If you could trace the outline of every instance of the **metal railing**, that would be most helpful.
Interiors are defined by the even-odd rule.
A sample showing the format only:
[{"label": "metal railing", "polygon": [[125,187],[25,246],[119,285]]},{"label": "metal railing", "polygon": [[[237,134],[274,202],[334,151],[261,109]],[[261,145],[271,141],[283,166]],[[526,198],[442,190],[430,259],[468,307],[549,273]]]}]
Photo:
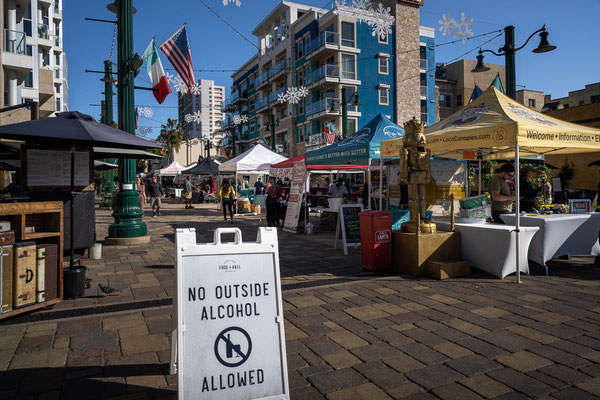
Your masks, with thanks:
[{"label": "metal railing", "polygon": [[308,146],[312,146],[319,145],[325,143],[322,133],[317,133],[307,136],[306,142]]},{"label": "metal railing", "polygon": [[308,116],[321,112],[327,111],[331,109],[332,102],[338,102],[339,105],[339,99],[327,98],[319,100],[308,105],[307,106],[305,111],[305,115]]},{"label": "metal railing", "polygon": [[38,24],[38,38],[48,40],[49,38],[49,28],[47,24]]},{"label": "metal railing", "polygon": [[423,97],[427,97],[428,93],[428,87],[426,86],[420,86],[420,96]]},{"label": "metal railing", "polygon": [[428,64],[427,59],[420,59],[420,69],[426,71],[428,67]]},{"label": "metal railing", "polygon": [[327,31],[322,33],[311,41],[309,50],[305,50],[305,55],[308,55],[313,52],[328,44],[333,45],[340,45],[340,37],[339,33]]},{"label": "metal railing", "polygon": [[268,72],[269,71],[266,71],[261,74],[255,79],[255,87],[260,87],[263,83],[267,82],[269,77]]},{"label": "metal railing", "polygon": [[305,85],[309,85],[313,83],[317,82],[325,78],[340,78],[340,71],[339,66],[333,65],[325,65],[314,71],[305,78]]},{"label": "metal railing", "polygon": [[269,78],[271,78],[279,73],[284,70],[286,66],[286,63],[285,58],[278,63],[273,66],[269,69]]},{"label": "metal railing", "polygon": [[240,94],[239,89],[235,89],[237,90],[232,91],[231,95],[230,100],[231,103],[237,100],[240,96]]},{"label": "metal railing", "polygon": [[270,94],[268,98],[269,104],[274,102],[278,100],[278,96],[286,92],[287,88],[285,86]]},{"label": "metal railing", "polygon": [[263,98],[256,101],[255,106],[255,110],[257,111],[262,109],[269,105],[269,101],[268,97],[263,97]]},{"label": "metal railing", "polygon": [[26,36],[24,32],[21,32],[12,30],[4,29],[4,51],[15,54],[19,54],[26,55]]}]

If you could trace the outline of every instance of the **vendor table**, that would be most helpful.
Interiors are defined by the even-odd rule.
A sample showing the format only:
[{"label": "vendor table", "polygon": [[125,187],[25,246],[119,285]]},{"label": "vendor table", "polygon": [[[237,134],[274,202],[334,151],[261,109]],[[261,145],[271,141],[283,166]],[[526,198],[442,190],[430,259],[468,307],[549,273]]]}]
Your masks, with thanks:
[{"label": "vendor table", "polygon": [[[514,226],[485,223],[474,224],[462,223],[455,223],[455,231],[460,232],[462,258],[468,261],[472,266],[496,276],[502,279],[509,274],[516,272],[516,244]],[[539,228],[535,227],[522,227],[520,231],[519,260],[521,272],[529,273],[527,258],[528,250],[533,237]],[[449,231],[450,227],[450,222],[434,220],[439,230]]]},{"label": "vendor table", "polygon": [[[598,243],[598,235],[600,231],[600,217],[593,214],[554,214],[545,216],[537,216],[525,215],[520,218],[522,226],[539,227],[539,232],[535,235],[529,248],[528,259],[545,267],[547,275],[548,271],[546,263],[550,259],[564,255],[577,254],[591,254],[596,255],[600,254],[600,247]],[[500,216],[506,224],[515,226],[515,214],[506,214]]]},{"label": "vendor table", "polygon": [[182,188],[167,188],[166,191],[167,195],[171,196],[174,198],[181,198]]}]

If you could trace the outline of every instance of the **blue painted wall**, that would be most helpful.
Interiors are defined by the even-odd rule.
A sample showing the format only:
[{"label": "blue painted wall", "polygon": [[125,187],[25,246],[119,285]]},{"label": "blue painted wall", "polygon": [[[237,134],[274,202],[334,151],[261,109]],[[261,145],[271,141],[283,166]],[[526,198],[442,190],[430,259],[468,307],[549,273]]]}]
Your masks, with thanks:
[{"label": "blue painted wall", "polygon": [[[379,113],[390,116],[393,121],[395,119],[394,106],[396,102],[396,94],[394,88],[394,76],[395,74],[393,37],[395,36],[395,32],[393,28],[388,36],[388,44],[379,43],[377,36],[372,35],[373,29],[365,23],[356,23],[356,31],[357,47],[361,49],[361,53],[357,55],[357,75],[362,84],[358,88],[360,102],[364,105],[357,108],[362,114],[357,123],[357,130],[364,126],[374,118]],[[379,93],[378,84],[385,84],[390,86],[389,91],[389,105],[379,105]],[[379,60],[377,56],[380,53],[385,53],[389,55],[388,71],[387,75],[379,74]]]},{"label": "blue painted wall", "polygon": [[436,110],[435,81],[435,39],[430,37],[421,36],[420,41],[426,44],[425,48],[425,52],[427,62],[426,83],[428,88],[427,93],[427,103],[428,125],[433,125],[436,120]]}]

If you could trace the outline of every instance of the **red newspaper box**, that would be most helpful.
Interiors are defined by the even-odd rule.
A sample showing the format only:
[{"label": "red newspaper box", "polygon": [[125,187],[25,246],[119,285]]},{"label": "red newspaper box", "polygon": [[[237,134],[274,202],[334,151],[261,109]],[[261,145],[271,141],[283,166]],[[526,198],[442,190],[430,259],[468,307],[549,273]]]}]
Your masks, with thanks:
[{"label": "red newspaper box", "polygon": [[377,270],[390,269],[392,266],[391,254],[392,232],[392,213],[383,211],[372,211],[368,210],[359,214],[361,240],[362,260],[362,267],[371,270]]}]

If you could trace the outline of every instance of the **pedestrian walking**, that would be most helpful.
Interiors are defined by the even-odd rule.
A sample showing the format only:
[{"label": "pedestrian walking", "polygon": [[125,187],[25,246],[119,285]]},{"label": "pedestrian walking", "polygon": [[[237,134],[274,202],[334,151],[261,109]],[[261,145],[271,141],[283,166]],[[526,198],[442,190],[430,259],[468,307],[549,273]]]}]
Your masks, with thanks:
[{"label": "pedestrian walking", "polygon": [[283,200],[284,192],[281,180],[277,180],[268,190],[267,195],[267,220],[268,226],[279,226],[280,221],[279,210],[279,201]]},{"label": "pedestrian walking", "polygon": [[151,199],[151,205],[153,213],[153,217],[160,216],[161,199],[165,196],[165,192],[163,187],[156,176],[153,176],[151,183],[148,184],[148,193]]},{"label": "pedestrian walking", "polygon": [[193,209],[194,207],[192,204],[192,193],[194,189],[194,185],[191,182],[191,177],[188,175],[184,181],[183,189],[182,193],[184,198],[185,204],[185,208],[188,209]]},{"label": "pedestrian walking", "polygon": [[138,192],[139,202],[139,207],[142,212],[142,222],[144,219],[144,213],[143,215],[144,208],[144,204],[145,204],[147,200],[146,195],[145,185],[141,177],[137,177],[136,180],[136,191]]}]

